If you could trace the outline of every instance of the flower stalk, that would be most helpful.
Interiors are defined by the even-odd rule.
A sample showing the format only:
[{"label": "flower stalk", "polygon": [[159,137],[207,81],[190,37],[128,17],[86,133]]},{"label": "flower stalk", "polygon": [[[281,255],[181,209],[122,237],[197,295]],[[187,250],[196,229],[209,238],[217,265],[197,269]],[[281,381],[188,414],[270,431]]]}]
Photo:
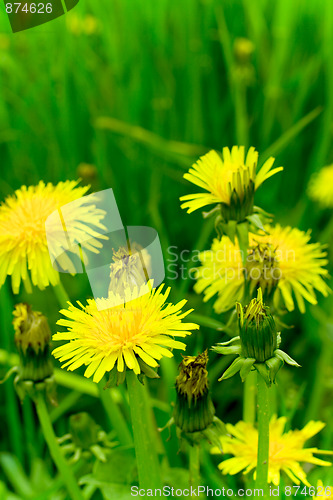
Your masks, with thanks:
[{"label": "flower stalk", "polygon": [[50,419],[43,394],[38,392],[35,400],[37,413],[44,436],[46,442],[53,460],[58,470],[61,475],[65,485],[72,500],[83,500],[83,496],[70,467],[68,465],[59,447]]},{"label": "flower stalk", "polygon": [[128,392],[132,424],[133,428],[135,452],[137,463],[140,489],[146,489],[162,488],[162,483],[157,455],[154,443],[152,442],[150,428],[149,409],[147,406],[144,392],[144,388],[132,370],[126,371],[126,380]]},{"label": "flower stalk", "polygon": [[194,489],[196,489],[200,484],[200,445],[196,444],[192,445],[194,446],[190,446],[189,453],[189,480],[190,486]]},{"label": "flower stalk", "polygon": [[269,424],[270,420],[269,403],[269,388],[260,373],[257,373],[258,403],[258,450],[257,457],[256,480],[256,488],[263,490],[263,498],[269,498],[268,476],[269,462]]}]

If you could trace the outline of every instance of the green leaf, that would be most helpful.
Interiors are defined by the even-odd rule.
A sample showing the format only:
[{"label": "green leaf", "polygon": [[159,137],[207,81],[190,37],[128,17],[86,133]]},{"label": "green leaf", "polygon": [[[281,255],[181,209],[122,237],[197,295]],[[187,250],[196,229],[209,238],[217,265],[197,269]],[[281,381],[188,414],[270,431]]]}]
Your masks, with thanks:
[{"label": "green leaf", "polygon": [[[228,341],[216,344],[216,346],[227,346],[234,342],[238,342],[236,343],[240,344],[240,336],[236,336],[229,340]],[[212,347],[212,349],[215,349],[215,347]]]},{"label": "green leaf", "polygon": [[14,490],[18,495],[24,498],[28,497],[32,498],[35,492],[31,486],[29,481],[22,466],[19,461],[16,457],[8,453],[2,452],[0,455],[0,464],[4,474]]},{"label": "green leaf", "polygon": [[107,457],[107,462],[102,462],[96,461],[94,467],[94,477],[98,480],[102,482],[125,484],[129,484],[132,483],[136,476],[136,469],[134,448],[116,448]]}]

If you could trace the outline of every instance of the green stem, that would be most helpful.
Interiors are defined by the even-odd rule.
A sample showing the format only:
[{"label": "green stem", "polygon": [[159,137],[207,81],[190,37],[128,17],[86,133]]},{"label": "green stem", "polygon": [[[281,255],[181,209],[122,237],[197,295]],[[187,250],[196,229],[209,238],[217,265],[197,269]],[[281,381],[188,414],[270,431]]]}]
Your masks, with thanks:
[{"label": "green stem", "polygon": [[110,424],[112,428],[116,431],[120,444],[124,446],[129,446],[133,444],[133,441],[130,433],[124,418],[117,404],[114,400],[111,391],[102,389],[106,383],[102,381],[98,385],[99,392],[100,398],[104,408]]},{"label": "green stem", "polygon": [[269,404],[269,390],[264,380],[258,372],[257,376],[258,396],[258,451],[256,475],[256,488],[263,489],[263,498],[268,498],[269,496],[268,478],[269,458],[269,423],[270,419]]},{"label": "green stem", "polygon": [[63,481],[67,488],[69,495],[72,500],[83,500],[83,496],[74,476],[61,451],[56,439],[44,398],[43,393],[38,393],[36,400],[36,409],[41,427],[52,458],[58,470],[62,477]]},{"label": "green stem", "polygon": [[247,113],[246,92],[246,88],[243,82],[235,80],[234,91],[235,94],[234,99],[235,105],[236,131],[236,135],[238,145],[244,145],[247,149],[249,140],[248,137],[248,128]]},{"label": "green stem", "polygon": [[243,421],[253,424],[255,423],[256,415],[256,372],[252,370],[246,378],[244,384],[243,410]]},{"label": "green stem", "polygon": [[162,484],[159,467],[158,459],[155,447],[155,443],[151,439],[149,411],[144,392],[144,388],[140,383],[132,370],[129,370],[126,375],[126,379],[130,406],[131,416],[134,438],[135,451],[137,464],[140,488],[147,489],[161,488]]},{"label": "green stem", "polygon": [[23,426],[25,434],[27,445],[27,449],[30,460],[29,463],[32,464],[34,459],[38,456],[36,446],[35,427],[34,423],[32,403],[30,398],[25,398],[22,405],[22,410],[24,426]]},{"label": "green stem", "polygon": [[194,488],[193,489],[197,488],[200,484],[200,446],[196,444],[197,445],[190,446],[189,457],[189,480],[190,486]]},{"label": "green stem", "polygon": [[58,284],[53,286],[53,289],[59,304],[61,308],[66,308],[68,307],[67,302],[70,300],[68,295],[61,281],[60,280]]}]

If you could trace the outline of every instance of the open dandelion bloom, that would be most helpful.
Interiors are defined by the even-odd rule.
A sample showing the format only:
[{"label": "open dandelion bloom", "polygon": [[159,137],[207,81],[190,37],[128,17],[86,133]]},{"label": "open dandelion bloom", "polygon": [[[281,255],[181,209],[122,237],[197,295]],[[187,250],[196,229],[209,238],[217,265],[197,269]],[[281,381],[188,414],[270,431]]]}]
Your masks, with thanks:
[{"label": "open dandelion bloom", "polygon": [[[301,482],[310,487],[311,486],[307,479],[306,474],[300,464],[303,463],[309,463],[322,466],[331,466],[330,462],[324,461],[315,457],[314,454],[332,454],[332,452],[319,450],[316,448],[303,448],[306,441],[322,430],[325,424],[321,422],[310,421],[302,430],[291,430],[285,433],[283,432],[287,421],[286,417],[277,418],[273,416],[270,423],[269,463],[268,478],[268,482],[279,486],[281,472],[284,472],[297,486]],[[223,474],[229,474],[233,475],[243,471],[245,475],[254,470],[254,478],[257,461],[258,435],[257,429],[252,424],[241,421],[234,426],[230,424],[226,424],[227,433],[232,436],[222,436],[221,441],[224,453],[234,455],[232,458],[225,460],[218,465]],[[221,453],[217,448],[213,448],[212,453]]]},{"label": "open dandelion bloom", "polygon": [[[13,292],[18,294],[22,280],[28,292],[32,292],[31,283],[43,290],[48,284],[56,285],[59,281],[59,274],[52,266],[47,244],[45,224],[48,217],[64,205],[80,198],[86,193],[89,187],[77,187],[77,181],[60,182],[55,186],[50,183],[46,184],[42,181],[36,186],[23,186],[15,192],[14,196],[10,196],[0,205],[0,287],[4,283],[7,276],[11,276]],[[99,234],[92,229],[102,230],[104,226],[100,223],[104,216],[101,210],[97,210],[95,206],[84,206],[82,203],[82,207],[78,206],[70,215],[71,230],[76,234],[86,232],[91,236],[86,243],[82,243],[82,247],[91,250],[96,249],[102,245],[94,237]],[[53,228],[54,238],[57,242],[57,237],[63,230],[61,223]]]},{"label": "open dandelion bloom", "polygon": [[240,205],[247,205],[246,213],[242,213],[242,218],[252,213],[254,192],[265,180],[283,169],[282,167],[272,169],[274,158],[269,158],[264,164],[258,173],[256,173],[258,161],[258,152],[251,146],[245,158],[245,147],[232,146],[231,152],[227,147],[223,148],[222,155],[213,150],[200,158],[184,176],[185,179],[205,190],[206,192],[187,195],[180,198],[184,203],[180,206],[189,213],[208,205],[215,204],[222,204],[229,205],[234,201],[240,209]]},{"label": "open dandelion bloom", "polygon": [[308,194],[310,198],[319,203],[326,208],[333,208],[333,164],[323,168],[318,172],[314,173],[311,178],[308,187]]},{"label": "open dandelion bloom", "polygon": [[[58,324],[67,327],[68,331],[64,333],[58,333],[53,336],[53,340],[65,340],[69,342],[55,349],[52,354],[62,362],[67,361],[63,366],[72,371],[83,365],[88,366],[84,374],[88,378],[94,374],[93,380],[98,383],[106,372],[110,372],[115,367],[118,372],[123,372],[127,368],[133,370],[135,374],[140,374],[144,364],[154,368],[158,366],[157,361],[164,356],[169,357],[173,356],[171,349],[185,349],[186,345],[173,337],[184,337],[191,334],[191,330],[198,329],[198,325],[191,323],[182,323],[182,319],[193,310],[181,311],[187,301],[183,300],[176,304],[166,303],[170,291],[170,287],[163,293],[163,284],[157,289],[151,289],[150,282],[144,286],[146,293],[141,289],[128,290],[124,302],[118,306],[106,308],[104,303],[101,311],[94,300],[88,300],[86,307],[79,303],[79,307],[70,304],[68,309],[60,312],[67,318],[59,320]],[[109,299],[102,299],[103,302],[109,302],[111,306],[116,302],[111,293]]]},{"label": "open dandelion bloom", "polygon": [[198,293],[204,292],[204,301],[208,301],[213,296],[218,295],[213,308],[218,313],[232,309],[236,301],[241,301],[244,295],[245,283],[249,281],[251,293],[260,286],[265,294],[273,298],[273,303],[276,309],[286,308],[289,312],[295,308],[295,300],[300,311],[305,313],[305,300],[312,304],[317,304],[316,290],[327,296],[330,290],[324,279],[329,273],[324,267],[327,263],[325,251],[320,243],[310,243],[310,232],[303,232],[296,228],[276,226],[266,226],[267,234],[262,236],[250,234],[250,249],[248,253],[246,267],[242,264],[241,254],[236,239],[234,244],[224,235],[221,240],[214,239],[211,250],[200,253],[201,267],[197,268],[195,290]]}]

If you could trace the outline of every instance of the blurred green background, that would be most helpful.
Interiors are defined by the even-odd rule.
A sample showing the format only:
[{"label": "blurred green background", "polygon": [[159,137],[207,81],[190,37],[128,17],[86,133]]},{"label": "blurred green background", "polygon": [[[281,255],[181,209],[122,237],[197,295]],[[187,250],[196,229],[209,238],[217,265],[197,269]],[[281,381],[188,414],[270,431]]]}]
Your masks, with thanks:
[{"label": "blurred green background", "polygon": [[[188,215],[180,209],[179,197],[194,190],[181,176],[199,156],[212,148],[219,149],[236,144],[257,147],[261,164],[270,155],[276,156],[276,166],[284,165],[285,171],[269,180],[257,194],[256,204],[275,215],[275,221],[312,230],[314,239],[329,243],[329,235],[324,232],[332,213],[321,211],[307,199],[306,188],[310,174],[333,161],[333,4],[331,0],[254,0],[179,0],[82,0],[70,13],[46,25],[13,35],[2,4],[0,11],[0,151],[1,163],[0,196],[1,200],[23,184],[81,178],[95,190],[113,188],[125,225],[152,225],[159,233],[167,266],[170,259],[169,246],[176,246],[178,251],[208,248],[214,234],[212,224],[203,220],[200,212]],[[298,371],[284,370],[278,392],[278,412],[292,416],[292,426],[301,426],[310,418],[323,419],[329,424],[315,443],[329,450],[333,443],[332,373],[332,300],[328,299],[315,308],[308,306],[307,315],[289,314],[284,321],[295,327],[285,333],[284,347],[304,367]],[[225,334],[216,331],[214,321],[225,321],[213,315],[211,303],[205,305],[193,292],[191,279],[172,279],[167,271],[167,282],[173,286],[173,300],[186,296],[197,315],[209,317],[202,324],[201,333],[188,339],[188,355],[225,338]],[[241,417],[241,383],[237,378],[220,385],[215,382],[222,368],[221,361],[211,354],[212,387],[218,415],[224,420],[235,422]],[[4,288],[1,293],[3,346],[11,348],[11,316],[14,297]],[[36,293],[32,299],[22,294],[19,300],[31,300],[50,317],[53,328],[58,316],[56,308],[50,305],[52,290]],[[73,298],[83,298],[91,293],[86,279],[66,277],[64,282]],[[167,404],[173,396],[172,379],[162,388],[156,385],[153,389]],[[15,447],[15,437],[12,430],[0,446],[7,450]],[[166,411],[156,414],[161,426],[167,419]],[[6,421],[6,409],[1,407],[2,418]],[[81,401],[80,408],[92,405]],[[178,451],[174,441],[169,448]]]}]

